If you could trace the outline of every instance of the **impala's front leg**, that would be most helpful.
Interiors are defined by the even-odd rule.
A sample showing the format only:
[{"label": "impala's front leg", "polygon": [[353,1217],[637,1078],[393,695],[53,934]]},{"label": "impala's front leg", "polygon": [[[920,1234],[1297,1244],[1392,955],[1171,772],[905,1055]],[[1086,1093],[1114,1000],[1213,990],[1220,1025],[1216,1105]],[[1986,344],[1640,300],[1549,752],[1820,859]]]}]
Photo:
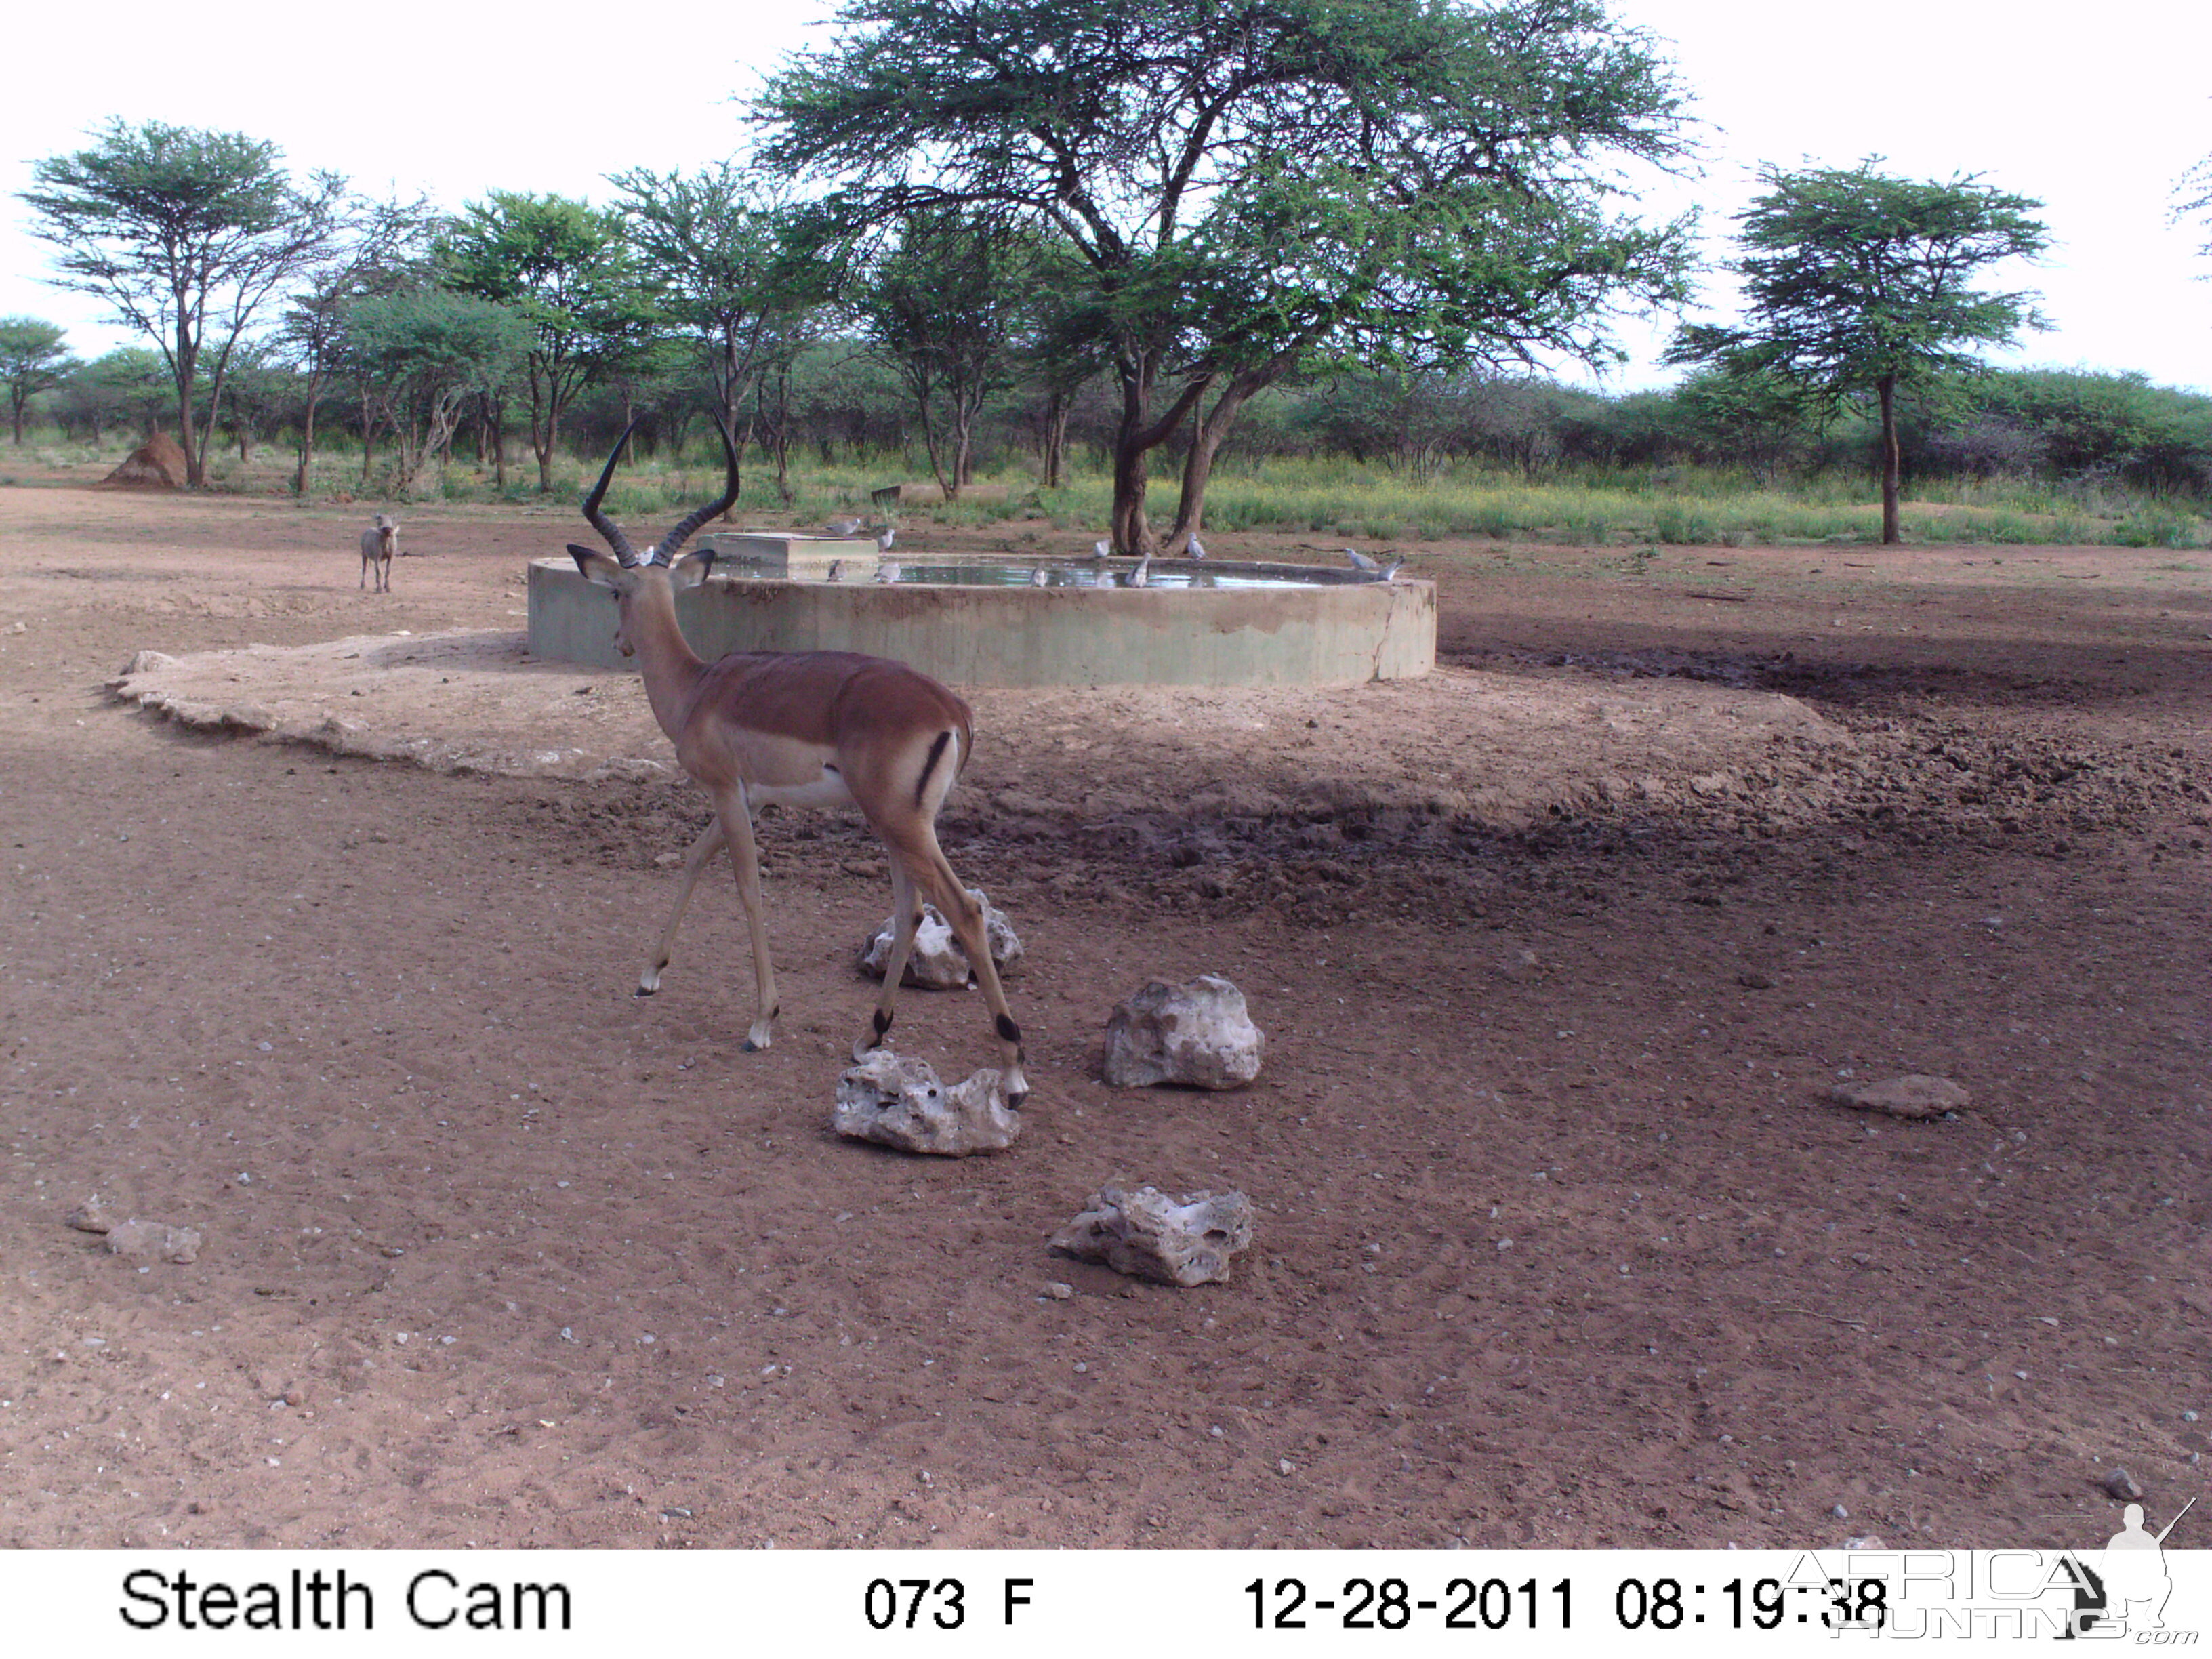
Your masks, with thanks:
[{"label": "impala's front leg", "polygon": [[919,904],[914,882],[895,849],[889,857],[894,898],[894,943],[888,960],[881,992],[872,1020],[872,1031],[854,1044],[854,1058],[857,1061],[884,1042],[894,1018],[894,1003],[910,957],[920,920]]},{"label": "impala's front leg", "polygon": [[679,892],[668,922],[634,994],[641,997],[653,995],[659,988],[660,976],[671,963],[673,944],[698,878],[708,864],[727,842],[718,814],[689,850],[685,859]]},{"label": "impala's front leg", "polygon": [[765,1049],[771,1045],[774,1022],[780,1010],[768,941],[756,843],[744,786],[737,783],[714,794],[718,819],[729,848],[752,945],[757,981],[757,1012],[743,1049],[747,1053]]}]

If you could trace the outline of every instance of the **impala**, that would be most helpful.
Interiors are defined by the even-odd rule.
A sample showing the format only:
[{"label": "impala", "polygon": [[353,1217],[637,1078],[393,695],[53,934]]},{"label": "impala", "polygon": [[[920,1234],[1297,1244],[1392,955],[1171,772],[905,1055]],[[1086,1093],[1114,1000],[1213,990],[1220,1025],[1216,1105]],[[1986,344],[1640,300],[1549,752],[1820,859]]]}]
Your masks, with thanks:
[{"label": "impala", "polygon": [[729,431],[717,420],[728,464],[726,497],[690,515],[641,556],[599,508],[630,431],[625,430],[582,512],[614,556],[572,544],[568,549],[586,577],[614,589],[618,605],[617,649],[638,659],[648,701],[681,765],[711,796],[715,817],[686,854],[678,897],[636,994],[654,994],[698,876],[720,849],[730,849],[754,958],[757,1005],[744,1050],[767,1049],[780,1009],[765,927],[751,811],[757,804],[819,808],[856,805],[888,854],[897,933],[869,1032],[854,1044],[855,1059],[884,1042],[919,922],[921,900],[931,902],[951,925],[971,964],[1005,1055],[1003,1084],[1009,1105],[1018,1108],[1027,1097],[1019,1030],[1009,1012],[987,941],[982,908],[952,872],[935,837],[935,817],[972,752],[972,713],[963,700],[935,680],[896,661],[847,652],[733,653],[709,665],[692,652],[677,624],[674,591],[705,580],[714,550],[681,551],[690,533],[738,500],[739,465]]}]

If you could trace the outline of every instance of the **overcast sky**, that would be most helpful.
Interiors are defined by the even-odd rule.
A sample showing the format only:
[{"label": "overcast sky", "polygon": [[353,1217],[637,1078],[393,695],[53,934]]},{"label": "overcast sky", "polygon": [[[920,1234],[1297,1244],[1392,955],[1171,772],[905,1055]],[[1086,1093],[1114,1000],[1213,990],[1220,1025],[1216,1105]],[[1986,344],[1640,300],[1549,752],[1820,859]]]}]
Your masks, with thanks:
[{"label": "overcast sky", "polygon": [[[27,234],[21,201],[35,159],[70,150],[110,116],[229,130],[276,142],[295,169],[335,168],[371,191],[424,191],[448,208],[495,188],[605,198],[605,174],[637,166],[689,169],[737,149],[741,129],[731,97],[811,39],[831,9],[813,0],[599,9],[599,24],[562,7],[562,27],[544,26],[549,9],[393,0],[367,8],[234,0],[213,12],[109,0],[81,13],[26,7],[7,32],[15,72],[0,106],[0,314],[36,314],[70,326],[73,348],[92,356],[126,339],[92,302],[44,284],[50,250]],[[1645,199],[1652,217],[1700,207],[1712,258],[1722,258],[1760,162],[1848,166],[1877,153],[1897,175],[1939,179],[1978,173],[1988,185],[2039,199],[2056,246],[2039,265],[1996,270],[1991,282],[2039,290],[2051,328],[1997,361],[2143,371],[2157,381],[2212,392],[2211,261],[2197,254],[2212,226],[2167,224],[2176,179],[2212,149],[2212,6],[2203,0],[2115,0],[2063,11],[2032,0],[1859,0],[1849,8],[1776,6],[1771,0],[1614,0],[1615,13],[1662,37],[1705,126],[1710,152],[1700,179],[1659,184]],[[1623,328],[1633,361],[1609,383],[1630,390],[1673,378],[1655,365],[1672,319]],[[1733,316],[1732,289],[1717,270],[1705,279],[1706,316]]]}]

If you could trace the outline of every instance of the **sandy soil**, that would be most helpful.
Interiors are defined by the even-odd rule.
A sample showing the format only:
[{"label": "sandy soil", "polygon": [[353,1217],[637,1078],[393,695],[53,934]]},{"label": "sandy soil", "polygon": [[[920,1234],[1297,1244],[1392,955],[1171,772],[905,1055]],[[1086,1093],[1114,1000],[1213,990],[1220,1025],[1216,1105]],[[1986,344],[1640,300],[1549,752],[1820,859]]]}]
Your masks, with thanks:
[{"label": "sandy soil", "polygon": [[[628,995],[673,884],[665,864],[703,819],[627,679],[523,660],[520,570],[574,533],[567,513],[414,512],[389,597],[356,590],[359,512],[33,487],[0,489],[0,1545],[1682,1545],[2095,1543],[2116,1528],[2103,1481],[2124,1463],[2159,1522],[2203,1487],[2207,1379],[2207,822],[2212,822],[2212,556],[2111,550],[1407,548],[1442,592],[1445,667],[1423,684],[1314,694],[980,693],[981,752],[942,825],[952,861],[1016,922],[1030,965],[1010,987],[1036,1085],[1021,1145],[995,1159],[921,1161],[836,1139],[825,1127],[833,1083],[870,1000],[851,954],[889,905],[880,856],[854,822],[777,814],[763,827],[786,1019],[773,1050],[742,1055],[750,978],[727,884],[704,893],[659,999]],[[1043,1240],[1109,1178],[1250,1194],[1261,1237],[1231,1284],[1176,1292],[1048,1255]],[[1243,987],[1270,1044],[1261,1081],[1233,1095],[1107,1090],[1096,1073],[1107,1011],[1146,980],[1216,970]],[[992,1057],[975,998],[908,994],[900,1042],[956,1075]],[[1974,1100],[1953,1119],[1910,1123],[1829,1104],[1830,1085],[1912,1071],[1954,1078]],[[117,1257],[63,1218],[94,1193],[111,1210],[199,1230],[190,1265]],[[1227,553],[1324,556],[1259,536],[1219,538]],[[915,526],[916,546],[999,545]]]}]

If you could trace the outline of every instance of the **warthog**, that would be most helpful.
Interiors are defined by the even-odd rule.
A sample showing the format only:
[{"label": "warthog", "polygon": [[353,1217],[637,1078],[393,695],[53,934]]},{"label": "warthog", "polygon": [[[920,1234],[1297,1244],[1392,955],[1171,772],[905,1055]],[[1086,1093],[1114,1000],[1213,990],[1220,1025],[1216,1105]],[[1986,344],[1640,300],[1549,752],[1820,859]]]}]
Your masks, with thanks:
[{"label": "warthog", "polygon": [[360,587],[368,588],[372,570],[376,574],[376,592],[389,592],[390,567],[398,550],[398,526],[389,515],[378,514],[373,526],[361,532],[360,545],[362,565]]}]

